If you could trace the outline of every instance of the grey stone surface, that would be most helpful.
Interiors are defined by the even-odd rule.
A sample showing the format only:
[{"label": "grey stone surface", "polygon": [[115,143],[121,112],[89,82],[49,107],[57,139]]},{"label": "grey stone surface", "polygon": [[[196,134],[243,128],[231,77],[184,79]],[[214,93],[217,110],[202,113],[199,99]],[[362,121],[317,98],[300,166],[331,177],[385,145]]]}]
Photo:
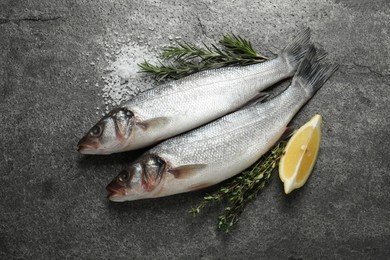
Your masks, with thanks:
[{"label": "grey stone surface", "polygon": [[[389,1],[342,0],[214,1],[119,1],[99,0],[94,1],[56,0],[27,1],[1,0],[0,8],[0,259],[109,259],[157,258],[206,259],[226,258],[231,259],[384,259],[390,257],[390,124],[390,6]],[[312,176],[304,187],[289,196],[283,195],[282,186],[277,175],[257,200],[247,206],[237,227],[227,236],[215,230],[216,219],[223,205],[211,208],[195,219],[187,211],[200,201],[207,190],[152,200],[115,204],[106,201],[105,186],[125,164],[136,156],[136,152],[107,156],[82,156],[75,151],[76,142],[98,118],[95,108],[102,105],[101,88],[96,86],[110,62],[104,55],[106,48],[103,42],[115,44],[119,36],[151,47],[169,43],[169,36],[179,36],[195,43],[205,39],[217,41],[222,33],[233,32],[250,39],[258,49],[275,51],[283,47],[289,39],[306,26],[312,27],[314,43],[329,53],[328,61],[340,64],[340,69],[294,119],[294,125],[301,125],[317,112],[324,116],[323,137],[320,155]]]}]

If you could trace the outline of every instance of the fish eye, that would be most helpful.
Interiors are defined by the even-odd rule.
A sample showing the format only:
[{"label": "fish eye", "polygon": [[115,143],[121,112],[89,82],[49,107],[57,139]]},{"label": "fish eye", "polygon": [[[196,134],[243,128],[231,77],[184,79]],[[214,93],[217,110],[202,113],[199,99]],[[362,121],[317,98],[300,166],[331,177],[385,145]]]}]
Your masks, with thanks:
[{"label": "fish eye", "polygon": [[96,137],[101,135],[102,133],[102,129],[99,125],[95,125],[90,131],[90,133],[91,135]]},{"label": "fish eye", "polygon": [[157,157],[156,160],[156,164],[159,168],[164,166],[165,165],[165,161],[163,160],[159,157]]},{"label": "fish eye", "polygon": [[120,182],[124,182],[128,181],[128,180],[130,176],[129,172],[125,171],[123,171],[118,175],[118,179]]}]

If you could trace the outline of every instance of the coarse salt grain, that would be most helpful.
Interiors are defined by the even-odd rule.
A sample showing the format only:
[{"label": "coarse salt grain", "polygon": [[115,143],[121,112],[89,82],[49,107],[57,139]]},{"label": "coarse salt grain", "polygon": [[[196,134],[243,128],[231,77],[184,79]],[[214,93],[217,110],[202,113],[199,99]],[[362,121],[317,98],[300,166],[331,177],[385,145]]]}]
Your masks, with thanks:
[{"label": "coarse salt grain", "polygon": [[[146,47],[140,46],[134,42],[130,42],[128,45],[124,46],[116,51],[115,55],[116,59],[104,70],[108,73],[102,77],[104,84],[102,91],[103,91],[102,97],[104,98],[104,104],[107,105],[117,106],[123,103],[133,97],[140,92],[147,90],[155,86],[156,82],[150,77],[142,73],[139,73],[140,69],[138,65],[146,60],[154,63],[158,63],[156,58],[157,54]],[[106,57],[111,55],[106,53]]]}]

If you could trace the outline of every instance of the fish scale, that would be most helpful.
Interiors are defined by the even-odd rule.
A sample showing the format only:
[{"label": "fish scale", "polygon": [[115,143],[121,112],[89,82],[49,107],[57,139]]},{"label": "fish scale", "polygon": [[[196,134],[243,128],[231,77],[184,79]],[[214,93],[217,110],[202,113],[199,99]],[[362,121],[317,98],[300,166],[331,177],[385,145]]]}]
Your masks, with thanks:
[{"label": "fish scale", "polygon": [[[225,180],[244,170],[255,162],[261,155],[265,153],[281,138],[288,124],[299,110],[312,96],[315,92],[335,70],[335,68],[327,67],[318,68],[317,62],[312,69],[315,73],[307,75],[298,75],[289,88],[273,99],[263,103],[259,102],[222,118],[195,130],[166,141],[147,152],[168,160],[171,168],[179,167],[187,165],[207,165],[207,167],[201,168],[192,176],[183,180],[179,179],[167,173],[163,191],[157,196],[164,196],[189,191],[193,187],[205,187]],[[314,56],[313,53],[307,62],[313,62]],[[302,80],[298,77],[311,77],[312,78]]]},{"label": "fish scale", "polygon": [[[187,131],[214,119],[220,117],[241,107],[258,95],[261,91],[295,71],[280,57],[269,62],[243,67],[228,68],[211,71],[206,72],[163,87],[156,91],[160,93],[159,97],[153,93],[149,93],[133,102],[125,105],[128,109],[132,111],[141,118],[146,121],[155,118],[167,118],[163,125],[148,130],[148,136],[143,136],[142,143],[146,143],[145,138],[149,138],[154,141],[157,138],[165,139],[173,135]],[[166,88],[164,95],[161,95],[162,89]],[[210,77],[204,77],[205,73]]]},{"label": "fish scale", "polygon": [[[284,79],[293,76],[300,62],[311,45],[310,38],[310,30],[306,29],[302,32],[274,59],[262,63],[245,66],[228,67],[204,71],[189,76],[160,86],[140,94],[121,107],[134,114],[135,121],[129,132],[119,134],[120,138],[105,135],[105,121],[110,120],[106,116],[97,124],[94,130],[102,130],[102,135],[95,138],[91,138],[91,130],[79,143],[79,150],[83,153],[101,153],[106,154],[137,149],[152,145],[161,141],[190,130],[237,110],[260,96],[263,90]],[[107,143],[101,136],[106,137]]]},{"label": "fish scale", "polygon": [[[265,102],[260,102],[250,105],[201,127],[165,141],[151,149],[129,166],[125,176],[143,175],[156,176],[151,180],[152,186],[148,185],[147,182],[141,184],[132,182],[132,185],[125,184],[117,177],[107,186],[107,190],[111,192],[109,199],[115,201],[122,201],[166,196],[202,188],[221,182],[241,172],[254,163],[278,141],[285,131],[288,124],[299,110],[316,92],[336,70],[335,66],[321,65],[316,60],[315,50],[312,46],[294,77],[291,85],[284,91],[274,98]],[[145,161],[151,161],[152,169],[146,165]],[[138,171],[134,171],[133,165],[137,165]],[[144,186],[150,188],[145,190]]]},{"label": "fish scale", "polygon": [[296,112],[306,100],[301,97],[302,92],[298,89],[293,91],[290,89],[277,97],[267,102],[256,104],[232,114],[228,115],[197,130],[166,141],[160,145],[150,150],[150,153],[161,155],[162,158],[166,158],[176,167],[183,165],[200,164],[216,165],[227,160],[232,160],[235,155],[240,154],[258,154],[265,150],[266,152],[283,133],[287,124]]},{"label": "fish scale", "polygon": [[[178,152],[181,154],[181,158],[191,157],[191,154],[197,155],[198,149],[195,149],[199,146],[199,153],[204,153],[204,143],[206,142],[211,144],[210,150],[217,150],[213,148],[219,143],[226,145],[225,153],[231,146],[233,149],[233,153],[237,151],[235,147],[243,144],[243,135],[251,138],[256,135],[256,130],[261,130],[271,119],[271,121],[277,105],[276,101],[282,97],[278,97],[272,102],[267,102],[261,109],[266,111],[261,111],[254,105],[243,110],[226,116],[215,122],[201,128],[205,131],[193,131],[181,136],[169,140],[161,144],[158,149],[164,152],[166,152],[174,150],[179,151],[183,150],[185,152]],[[211,161],[215,160],[212,152],[205,155]],[[185,151],[191,151],[187,157]],[[286,103],[287,107],[294,104]],[[191,163],[189,159],[187,162],[183,161],[183,163]],[[152,153],[156,148],[151,150]],[[222,142],[226,139],[226,143]],[[192,149],[188,149],[190,146]]]},{"label": "fish scale", "polygon": [[256,86],[260,86],[268,83],[269,79],[268,76],[280,76],[291,75],[295,70],[295,66],[288,64],[283,58],[279,57],[278,58],[257,64],[245,66],[228,67],[203,71],[172,82],[167,83],[143,93],[139,94],[136,99],[131,100],[124,105],[126,106],[130,106],[148,102],[158,99],[162,99],[166,96],[171,96],[187,90],[191,91],[196,88],[203,88],[207,87],[207,90],[214,88],[218,88],[222,86],[244,83],[254,84]]},{"label": "fish scale", "polygon": [[[261,91],[284,78],[290,76],[296,70],[280,57],[270,61],[258,64],[241,67],[231,67],[201,72],[178,81],[159,86],[149,91],[142,93],[135,99],[124,104],[125,107],[136,112],[146,119],[159,117],[163,116],[168,117],[175,117],[179,107],[182,112],[190,109],[195,110],[199,114],[213,114],[214,110],[219,115],[228,111],[233,111],[255,96]],[[183,104],[182,106],[178,106],[178,104]]]}]

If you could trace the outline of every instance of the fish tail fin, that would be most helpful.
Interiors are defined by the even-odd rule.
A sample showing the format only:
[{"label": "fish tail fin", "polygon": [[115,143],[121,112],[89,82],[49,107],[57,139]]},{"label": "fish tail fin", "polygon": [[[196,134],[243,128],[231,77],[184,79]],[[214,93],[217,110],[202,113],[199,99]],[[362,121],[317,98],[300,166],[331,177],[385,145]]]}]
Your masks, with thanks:
[{"label": "fish tail fin", "polygon": [[316,91],[318,91],[337,69],[339,67],[336,65],[320,64],[317,56],[315,46],[311,45],[305,56],[303,60],[299,66],[293,80],[292,86],[295,87],[303,88],[308,97],[310,97],[314,95]]},{"label": "fish tail fin", "polygon": [[311,33],[311,32],[310,28],[307,28],[302,31],[283,49],[279,55],[287,64],[289,68],[289,73],[292,75],[290,76],[294,75],[295,71],[297,70],[298,66],[304,57],[307,52],[309,48],[312,44],[310,39]]}]

